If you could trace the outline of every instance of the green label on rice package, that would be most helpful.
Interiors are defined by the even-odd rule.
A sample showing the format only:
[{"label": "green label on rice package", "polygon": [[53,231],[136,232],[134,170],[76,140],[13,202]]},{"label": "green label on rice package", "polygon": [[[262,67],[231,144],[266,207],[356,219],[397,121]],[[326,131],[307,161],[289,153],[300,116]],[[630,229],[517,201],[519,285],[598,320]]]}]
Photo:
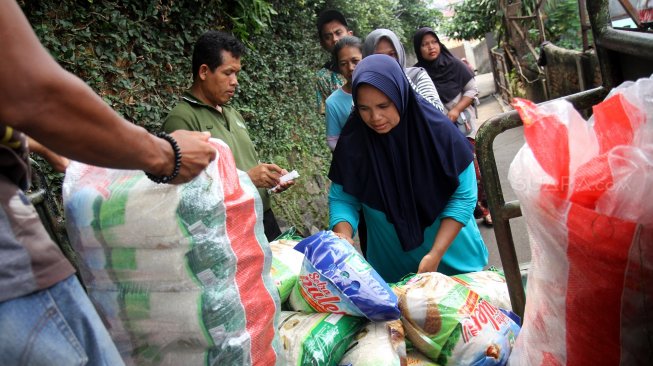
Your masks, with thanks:
[{"label": "green label on rice package", "polygon": [[279,333],[285,358],[285,364],[291,366],[332,366],[337,364],[341,359],[352,339],[366,321],[364,318],[355,317],[339,314],[318,313],[308,314],[298,312],[282,311],[280,319]]},{"label": "green label on rice package", "polygon": [[510,314],[499,309],[483,299],[477,294],[444,274],[434,272],[419,274],[408,278],[397,284],[394,289],[398,296],[406,336],[418,350],[442,366],[453,365],[471,365],[475,366],[506,365],[507,361],[520,328],[509,316]]},{"label": "green label on rice package", "polygon": [[304,256],[302,253],[293,248],[299,242],[294,240],[281,239],[269,243],[273,257],[270,274],[279,293],[282,304],[287,300],[298,279]]},{"label": "green label on rice package", "polygon": [[452,279],[458,282],[464,286],[475,292],[484,299],[497,307],[507,310],[512,310],[508,289],[504,273],[494,270],[484,270],[486,271],[481,271],[462,274],[452,276]]}]

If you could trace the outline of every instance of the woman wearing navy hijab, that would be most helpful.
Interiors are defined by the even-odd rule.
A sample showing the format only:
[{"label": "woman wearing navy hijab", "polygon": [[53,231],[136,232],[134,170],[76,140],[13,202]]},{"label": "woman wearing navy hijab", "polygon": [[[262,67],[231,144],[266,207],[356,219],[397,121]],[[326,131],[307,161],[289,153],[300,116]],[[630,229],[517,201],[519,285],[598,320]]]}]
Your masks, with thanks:
[{"label": "woman wearing navy hijab", "polygon": [[370,55],[360,62],[354,72],[352,90],[354,109],[342,131],[339,142],[335,150],[329,174],[332,183],[329,195],[330,213],[330,226],[335,233],[351,241],[358,223],[358,211],[361,207],[367,223],[368,245],[366,258],[387,282],[396,282],[408,273],[438,271],[449,275],[481,270],[487,263],[488,253],[473,216],[476,199],[476,182],[471,145],[446,116],[414,91],[396,60],[386,55]]}]

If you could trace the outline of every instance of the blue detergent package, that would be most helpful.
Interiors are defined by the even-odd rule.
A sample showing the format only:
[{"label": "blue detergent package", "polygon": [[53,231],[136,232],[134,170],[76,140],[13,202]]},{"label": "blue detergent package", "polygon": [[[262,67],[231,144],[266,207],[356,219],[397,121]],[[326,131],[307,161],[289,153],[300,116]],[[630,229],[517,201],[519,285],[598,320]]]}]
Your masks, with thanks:
[{"label": "blue detergent package", "polygon": [[399,319],[400,315],[397,297],[388,285],[353,246],[345,240],[338,237],[331,231],[321,231],[303,240],[296,245],[295,249],[305,254],[298,282],[293,289],[290,298],[290,305],[295,310],[307,312],[323,312],[345,314],[367,318],[372,321],[385,321]]}]

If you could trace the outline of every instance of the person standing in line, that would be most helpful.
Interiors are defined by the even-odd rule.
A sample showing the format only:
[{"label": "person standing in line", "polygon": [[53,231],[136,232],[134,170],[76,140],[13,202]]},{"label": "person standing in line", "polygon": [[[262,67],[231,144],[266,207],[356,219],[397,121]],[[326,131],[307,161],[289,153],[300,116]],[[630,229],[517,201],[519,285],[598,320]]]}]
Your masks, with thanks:
[{"label": "person standing in line", "polygon": [[326,138],[328,146],[332,152],[335,150],[340,133],[348,119],[353,106],[353,98],[351,94],[352,80],[352,75],[356,65],[363,59],[361,40],[354,36],[347,36],[338,41],[332,51],[332,61],[338,68],[340,74],[345,80],[345,84],[332,93],[326,100]]},{"label": "person standing in line", "polygon": [[[477,131],[476,120],[475,101],[478,95],[478,91],[474,75],[468,66],[454,56],[440,41],[436,33],[430,27],[422,27],[414,34],[413,41],[415,51],[418,61],[415,66],[423,67],[428,73],[435,85],[447,110],[447,115],[451,121],[455,123],[472,144],[475,145],[475,136]],[[483,223],[489,226],[493,224],[492,218],[488,208],[486,196],[476,158],[474,158],[478,189],[478,202],[475,216],[483,219]]]},{"label": "person standing in line", "polygon": [[64,70],[40,43],[16,1],[0,1],[0,56],[4,65],[0,68],[0,159],[0,330],[0,365],[124,365],[120,354],[91,302],[74,273],[73,267],[50,237],[24,192],[30,185],[29,146],[26,134],[57,154],[85,163],[112,168],[144,170],[151,179],[159,182],[184,183],[198,175],[215,157],[215,149],[208,143],[209,135],[185,131],[159,137],[149,134],[146,130],[123,119],[80,79]]},{"label": "person standing in line", "polygon": [[406,67],[406,57],[404,47],[395,33],[387,29],[376,29],[366,36],[363,46],[363,58],[373,54],[386,54],[396,59],[404,70],[413,89],[430,102],[439,110],[446,113],[442,102],[439,97],[438,92],[433,82],[426,71],[420,67]]},{"label": "person standing in line", "polygon": [[250,138],[243,118],[239,112],[228,103],[234,95],[238,86],[237,76],[241,69],[241,57],[246,51],[244,45],[233,36],[220,31],[207,31],[195,42],[192,58],[193,83],[189,91],[183,94],[181,100],[166,117],[163,126],[164,131],[169,132],[180,130],[201,131],[209,132],[212,137],[220,139],[228,145],[232,152],[238,169],[245,171],[258,189],[263,205],[263,221],[266,237],[270,242],[282,234],[271,207],[269,189],[281,185],[275,192],[281,192],[294,184],[293,180],[280,185],[280,177],[288,172],[275,164],[260,163],[257,152]]},{"label": "person standing in line", "polygon": [[[329,9],[320,13],[317,20],[317,31],[320,44],[324,50],[331,54],[336,43],[342,38],[346,36],[352,36],[353,32],[348,29],[347,21],[343,14],[337,10]],[[316,87],[317,109],[320,114],[325,114],[325,103],[327,98],[336,90],[344,84],[345,80],[338,71],[337,65],[335,65],[331,57],[316,73]]]},{"label": "person standing in line", "polygon": [[[337,42],[332,52],[333,63],[337,66],[340,73],[346,81],[343,86],[339,88],[328,97],[326,103],[326,124],[327,144],[332,152],[335,150],[340,133],[350,116],[353,105],[353,98],[351,92],[353,72],[356,66],[362,59],[362,47],[361,40],[354,36],[346,36]],[[364,219],[361,215],[358,225],[358,235],[361,252],[366,257],[367,245],[367,233]]]}]

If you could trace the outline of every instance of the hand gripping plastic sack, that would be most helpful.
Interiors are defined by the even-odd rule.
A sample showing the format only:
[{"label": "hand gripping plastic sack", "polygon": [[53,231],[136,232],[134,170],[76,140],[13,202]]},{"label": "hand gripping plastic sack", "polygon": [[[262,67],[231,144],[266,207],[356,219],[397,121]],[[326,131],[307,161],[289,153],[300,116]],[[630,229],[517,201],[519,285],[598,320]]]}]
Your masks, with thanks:
[{"label": "hand gripping plastic sack", "polygon": [[363,318],[340,314],[324,313],[314,313],[310,314],[282,310],[279,328],[279,333],[287,366],[333,366],[338,364],[355,334],[359,331],[362,325],[368,321]]},{"label": "hand gripping plastic sack", "polygon": [[347,351],[342,358],[338,365],[343,366],[404,366],[407,364],[406,351],[406,346],[404,330],[400,320],[395,320],[386,322],[370,322],[357,333]]},{"label": "hand gripping plastic sack", "polygon": [[294,249],[304,253],[304,259],[298,282],[291,293],[289,301],[291,306],[294,310],[307,312],[324,312],[346,314],[367,318],[372,321],[383,321],[399,319],[400,313],[397,304],[397,298],[388,285],[351,244],[335,235],[332,231],[321,231],[301,241]]},{"label": "hand gripping plastic sack", "polygon": [[653,315],[650,310],[653,299],[653,206],[648,198],[653,187],[653,78],[627,83],[613,90],[606,100],[593,107],[593,118],[586,122],[566,101],[555,101],[538,106],[526,100],[516,100],[514,104],[523,119],[526,144],[518,153],[510,167],[509,180],[519,199],[529,232],[532,256],[532,262],[528,275],[527,294],[523,328],[510,359],[510,365],[650,365],[653,355],[650,345],[653,332]]},{"label": "hand gripping plastic sack", "polygon": [[520,327],[513,319],[514,314],[496,307],[483,299],[477,294],[448,276],[435,272],[418,274],[408,277],[393,285],[393,289],[398,296],[406,337],[414,347],[432,360],[441,365],[477,366],[506,365],[513,345],[520,331]]},{"label": "hand gripping plastic sack", "polygon": [[271,252],[263,231],[261,202],[256,189],[246,173],[237,170],[230,149],[220,140],[210,140],[217,151],[217,158],[194,180],[182,185],[158,185],[149,181],[143,172],[105,169],[72,162],[67,171],[63,189],[67,229],[73,246],[79,255],[81,276],[91,299],[108,326],[109,331],[127,364],[188,365],[197,363],[215,365],[265,365],[282,364],[276,326],[280,306],[278,294],[270,276]]}]

